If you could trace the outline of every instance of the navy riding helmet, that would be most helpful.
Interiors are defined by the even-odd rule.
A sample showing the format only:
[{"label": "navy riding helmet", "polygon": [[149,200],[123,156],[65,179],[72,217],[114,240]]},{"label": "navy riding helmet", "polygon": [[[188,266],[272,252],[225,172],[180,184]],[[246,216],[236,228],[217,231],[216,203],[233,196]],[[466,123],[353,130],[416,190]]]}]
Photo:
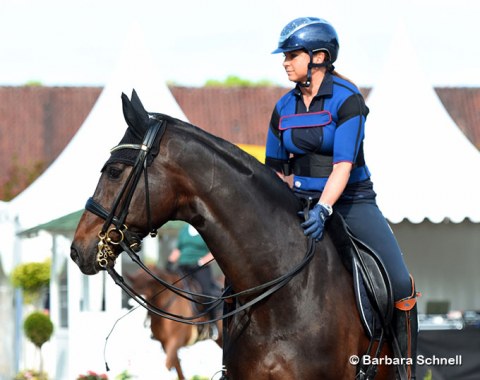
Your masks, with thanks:
[{"label": "navy riding helmet", "polygon": [[332,63],[336,61],[338,55],[339,47],[338,37],[336,32],[332,25],[325,20],[315,17],[301,17],[289,22],[283,29],[280,35],[278,46],[271,54],[283,53],[303,49],[310,53],[317,51],[324,51],[328,52],[330,62]]}]

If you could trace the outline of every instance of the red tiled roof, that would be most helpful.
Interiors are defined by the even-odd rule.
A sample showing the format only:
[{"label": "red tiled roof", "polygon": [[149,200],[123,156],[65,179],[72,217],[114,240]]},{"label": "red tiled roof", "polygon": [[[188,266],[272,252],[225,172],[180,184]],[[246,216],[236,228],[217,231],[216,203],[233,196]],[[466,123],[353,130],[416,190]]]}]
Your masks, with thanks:
[{"label": "red tiled roof", "polygon": [[14,176],[18,177],[12,185],[11,194],[15,194],[22,190],[26,177],[35,167],[46,168],[59,154],[71,139],[83,122],[97,99],[101,89],[88,87],[0,87],[0,160],[2,164],[0,168],[0,199],[6,199],[10,194],[5,194],[5,182]]},{"label": "red tiled roof", "polygon": [[466,87],[452,88],[436,88],[436,91],[446,110],[457,125],[477,148],[480,149],[480,88],[464,88]]},{"label": "red tiled roof", "polygon": [[[0,199],[6,199],[5,184],[13,174],[23,174],[38,165],[45,169],[60,153],[80,127],[95,103],[102,89],[98,87],[0,87],[0,176]],[[268,122],[275,102],[288,89],[277,87],[248,87],[232,88],[210,87],[199,88],[179,87],[171,87],[172,93],[190,122],[212,133],[235,143],[264,144]],[[436,91],[449,114],[471,141],[480,149],[480,88],[436,88]],[[19,178],[12,190],[12,196],[23,189],[26,179]],[[366,97],[370,89],[361,89]]]}]

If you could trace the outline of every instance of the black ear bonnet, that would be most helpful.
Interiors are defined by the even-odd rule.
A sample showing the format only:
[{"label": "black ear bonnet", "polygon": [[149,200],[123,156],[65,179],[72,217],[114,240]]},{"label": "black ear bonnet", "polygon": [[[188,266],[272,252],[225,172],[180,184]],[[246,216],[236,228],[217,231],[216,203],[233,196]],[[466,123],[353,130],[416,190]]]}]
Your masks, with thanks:
[{"label": "black ear bonnet", "polygon": [[[147,131],[151,126],[160,122],[155,116],[157,114],[149,114],[144,108],[135,90],[132,90],[131,102],[125,94],[122,94],[123,111],[128,127],[119,145],[126,144],[142,144],[145,135]],[[133,166],[137,158],[139,153],[138,149],[129,148],[125,148],[114,151],[106,162],[105,166],[112,163],[120,163]],[[147,156],[147,166],[150,166],[154,158],[158,155],[160,146],[160,134],[157,136],[153,145]]]}]

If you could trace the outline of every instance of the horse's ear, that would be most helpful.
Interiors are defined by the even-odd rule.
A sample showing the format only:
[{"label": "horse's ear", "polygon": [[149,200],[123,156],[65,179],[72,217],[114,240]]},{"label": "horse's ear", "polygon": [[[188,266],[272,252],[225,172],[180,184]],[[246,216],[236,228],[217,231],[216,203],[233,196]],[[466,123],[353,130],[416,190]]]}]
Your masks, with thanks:
[{"label": "horse's ear", "polygon": [[133,90],[132,92],[131,101],[123,92],[121,97],[122,99],[123,111],[125,119],[128,125],[132,128],[136,129],[140,128],[145,129],[148,124],[149,118],[147,111],[144,108],[135,90]]},{"label": "horse's ear", "polygon": [[135,90],[136,89],[132,89],[131,103],[136,113],[138,118],[142,121],[145,126],[147,125],[149,121],[149,117],[148,113],[145,109],[140,99]]},{"label": "horse's ear", "polygon": [[123,112],[125,120],[129,126],[133,128],[137,121],[136,115],[132,105],[130,101],[125,93],[122,93],[121,98],[122,100]]}]

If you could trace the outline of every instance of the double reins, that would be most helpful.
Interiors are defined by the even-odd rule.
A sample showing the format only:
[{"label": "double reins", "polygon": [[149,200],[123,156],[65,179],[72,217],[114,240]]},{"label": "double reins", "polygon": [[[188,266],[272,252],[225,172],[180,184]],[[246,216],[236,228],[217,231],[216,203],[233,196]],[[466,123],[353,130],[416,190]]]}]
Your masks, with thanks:
[{"label": "double reins", "polygon": [[[142,144],[121,144],[111,149],[111,153],[121,149],[135,149],[139,151],[132,170],[118,195],[115,199],[109,211],[97,202],[92,197],[88,199],[85,209],[105,220],[102,228],[98,235],[99,240],[97,252],[97,262],[127,294],[153,314],[182,323],[195,325],[208,324],[230,317],[254,305],[277,291],[284,286],[310,262],[315,252],[315,239],[309,238],[307,244],[307,250],[304,258],[287,273],[268,282],[233,294],[232,289],[228,286],[219,297],[192,292],[169,283],[156,275],[142,262],[138,254],[142,237],[128,230],[125,222],[134,193],[143,172],[145,183],[146,208],[149,230],[152,237],[156,236],[156,231],[152,226],[148,182],[147,157],[156,139],[161,140],[166,129],[166,120],[158,120],[150,115],[151,118],[156,120],[147,130]],[[170,291],[192,302],[208,306],[205,310],[191,317],[182,316],[160,309],[135,291],[114,268],[114,263],[118,255],[115,251],[115,246],[119,246],[142,269],[150,276]],[[246,302],[237,306],[234,310],[214,319],[199,321],[198,319],[208,314],[225,300],[229,302],[244,297],[252,296],[259,293],[261,294]],[[198,301],[199,299],[210,300],[205,302]],[[109,261],[113,261],[113,265],[108,265]],[[308,206],[304,212],[308,213]]]},{"label": "double reins", "polygon": [[[207,324],[219,321],[225,319],[245,310],[274,293],[284,286],[310,262],[314,255],[315,251],[315,240],[309,237],[307,250],[306,254],[301,262],[285,274],[263,284],[233,294],[229,286],[223,291],[221,296],[217,297],[191,292],[173,285],[167,282],[154,274],[141,260],[139,256],[124,244],[121,245],[132,259],[139,266],[153,278],[169,290],[197,304],[210,305],[207,309],[200,313],[191,317],[186,317],[168,312],[159,308],[140,295],[126,283],[122,276],[118,274],[113,267],[107,267],[106,270],[116,283],[129,295],[148,310],[156,315],[170,319],[179,322],[196,325]],[[243,297],[251,296],[260,293],[260,294],[247,302],[239,305],[232,311],[212,319],[201,321],[195,320],[206,315],[224,301],[230,302]],[[212,301],[204,303],[188,296],[188,295],[200,298],[210,298]]]}]

